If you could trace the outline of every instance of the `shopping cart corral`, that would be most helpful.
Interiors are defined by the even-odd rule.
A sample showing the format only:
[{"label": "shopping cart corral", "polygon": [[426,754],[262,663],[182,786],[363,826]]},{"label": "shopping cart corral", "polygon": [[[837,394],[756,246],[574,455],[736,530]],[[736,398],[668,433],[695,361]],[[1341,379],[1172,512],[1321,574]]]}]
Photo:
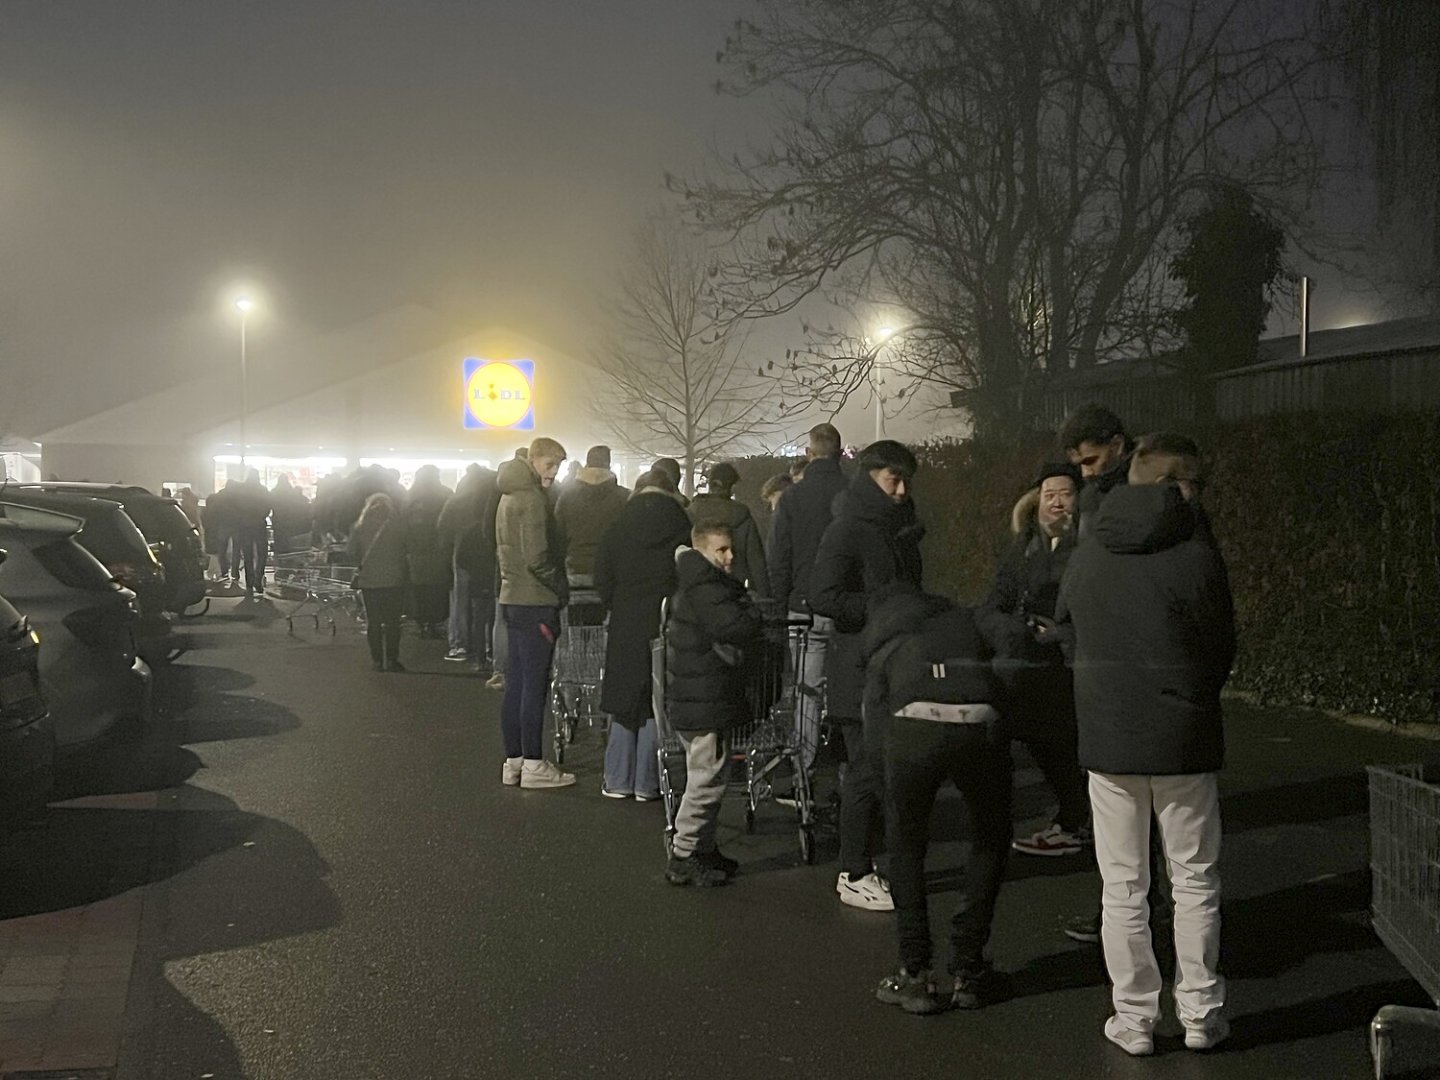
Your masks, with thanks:
[{"label": "shopping cart corral", "polygon": [[1390,1004],[1380,1009],[1370,1024],[1370,1047],[1377,1080],[1384,1077],[1390,1056],[1393,1030],[1396,1025],[1422,1025],[1440,1033],[1440,784],[1428,782],[1420,765],[1369,768],[1372,890],[1372,920],[1377,935],[1436,1003],[1436,1010]]},{"label": "shopping cart corral", "polygon": [[[746,654],[748,718],[725,733],[731,760],[728,788],[744,795],[746,832],[754,832],[758,808],[769,799],[793,806],[801,857],[808,865],[815,859],[815,818],[813,794],[799,737],[800,698],[791,674],[798,670],[811,619],[787,619],[782,612],[766,607],[762,639]],[[658,760],[661,792],[666,814],[664,844],[669,855],[686,770],[684,744],[670,724],[664,700],[667,681],[666,641],[669,603],[662,609],[661,634],[652,644],[653,699],[659,730]],[[780,801],[774,785],[785,765],[792,775],[790,793]]]},{"label": "shopping cart corral", "polygon": [[566,747],[573,741],[581,723],[605,730],[607,717],[600,711],[599,704],[606,649],[606,626],[588,620],[603,612],[597,593],[579,590],[572,592],[569,606],[561,612],[561,631],[556,643],[550,693],[550,705],[553,723],[555,760],[563,764]]},{"label": "shopping cart corral", "polygon": [[343,564],[343,549],[313,549],[274,556],[267,593],[279,601],[293,601],[294,605],[284,613],[288,632],[293,634],[295,619],[305,617],[312,618],[316,632],[320,631],[323,619],[332,635],[338,633],[337,616],[359,624],[362,615],[357,593],[352,584],[357,567]]}]

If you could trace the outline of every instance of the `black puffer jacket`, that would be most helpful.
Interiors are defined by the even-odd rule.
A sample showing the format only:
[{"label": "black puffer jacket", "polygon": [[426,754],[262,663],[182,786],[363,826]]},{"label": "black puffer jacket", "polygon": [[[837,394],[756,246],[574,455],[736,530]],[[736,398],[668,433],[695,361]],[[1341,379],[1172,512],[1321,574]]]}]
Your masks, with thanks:
[{"label": "black puffer jacket", "polygon": [[848,483],[837,457],[812,460],[806,467],[803,480],[784,492],[779,501],[771,527],[767,558],[771,587],[769,595],[788,604],[790,611],[804,612],[811,601],[811,573],[820,541],[832,519],[834,501],[846,488]]},{"label": "black puffer jacket", "polygon": [[922,577],[922,562],[919,544],[925,529],[917,521],[913,502],[896,503],[884,493],[867,472],[859,473],[836,501],[834,517],[821,540],[812,570],[810,603],[816,613],[835,619],[835,631],[827,658],[828,713],[843,720],[860,720],[865,673],[858,635],[866,624],[870,596],[898,581],[919,589]]},{"label": "black puffer jacket", "polygon": [[861,636],[861,650],[866,665],[865,716],[894,715],[913,702],[926,701],[954,704],[1001,704],[1001,693],[991,661],[995,651],[969,609],[958,607],[946,598],[916,593],[895,593],[874,603],[872,616]]},{"label": "black puffer jacket", "polygon": [[1074,666],[1080,764],[1087,769],[1110,774],[1174,775],[1215,771],[1223,765],[1224,751],[1220,696],[1235,655],[1233,607],[1226,568],[1200,513],[1185,501],[1174,484],[1116,487],[1106,498],[1095,519],[1091,538],[1080,541],[1062,586],[1059,616],[1073,622],[1075,645]]},{"label": "black puffer jacket", "polygon": [[739,580],[717,568],[701,554],[688,548],[676,557],[678,587],[671,603],[667,625],[667,668],[666,707],[671,726],[678,731],[723,731],[744,721],[749,713],[746,678],[748,655],[761,645],[762,615]]},{"label": "black puffer jacket", "polygon": [[1090,535],[1099,510],[1108,495],[1115,489],[1128,485],[1128,473],[1132,454],[1128,452],[1104,472],[1085,481],[1077,496],[1075,509],[1077,534],[1080,539],[1085,539]]}]

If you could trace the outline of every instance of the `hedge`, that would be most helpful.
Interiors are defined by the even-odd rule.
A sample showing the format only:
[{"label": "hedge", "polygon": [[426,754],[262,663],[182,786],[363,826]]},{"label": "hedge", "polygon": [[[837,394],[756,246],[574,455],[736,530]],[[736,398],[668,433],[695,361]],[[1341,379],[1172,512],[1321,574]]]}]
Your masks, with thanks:
[{"label": "hedge", "polygon": [[[1230,687],[1253,694],[1261,702],[1373,714],[1395,721],[1436,722],[1440,664],[1440,417],[1328,413],[1271,417],[1189,432],[1205,447],[1209,482],[1203,499],[1228,564],[1236,607],[1240,649]],[[914,490],[927,531],[924,547],[927,587],[970,604],[983,597],[1008,538],[1009,510],[1042,461],[1055,450],[1052,439],[1040,437],[1013,443],[945,442],[915,447],[922,467]],[[769,522],[757,492],[766,478],[787,468],[788,461],[768,458],[738,462],[743,479],[736,493]]]}]

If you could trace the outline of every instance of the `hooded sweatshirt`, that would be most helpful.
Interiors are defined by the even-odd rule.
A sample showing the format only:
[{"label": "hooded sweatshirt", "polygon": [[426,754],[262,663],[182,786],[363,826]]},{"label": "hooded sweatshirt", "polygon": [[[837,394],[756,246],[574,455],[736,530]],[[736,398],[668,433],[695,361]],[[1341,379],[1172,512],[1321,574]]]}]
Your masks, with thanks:
[{"label": "hooded sweatshirt", "polygon": [[1235,657],[1233,605],[1225,565],[1198,510],[1187,503],[1173,484],[1115,486],[1094,516],[1093,535],[1082,540],[1071,559],[1061,591],[1059,618],[1072,621],[1074,634],[1074,674],[1080,765],[1090,770],[1113,774],[1169,775],[1217,771],[1224,763],[1220,692]]},{"label": "hooded sweatshirt", "polygon": [[501,582],[498,601],[504,605],[561,607],[568,601],[568,589],[558,532],[548,498],[538,475],[527,462],[511,459],[500,466],[497,482],[500,497],[496,518],[496,545]]}]

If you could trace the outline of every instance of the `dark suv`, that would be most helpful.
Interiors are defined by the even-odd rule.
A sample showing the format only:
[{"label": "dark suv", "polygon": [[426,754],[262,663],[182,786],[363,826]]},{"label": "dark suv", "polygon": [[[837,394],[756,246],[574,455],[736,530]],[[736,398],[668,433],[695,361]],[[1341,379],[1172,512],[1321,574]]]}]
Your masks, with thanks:
[{"label": "dark suv", "polygon": [[41,689],[50,708],[56,743],[63,748],[91,742],[103,736],[120,720],[135,718],[147,723],[151,716],[150,667],[137,655],[134,632],[137,620],[134,593],[117,583],[107,568],[76,541],[84,523],[78,518],[0,499],[0,548],[8,553],[0,569],[0,594],[25,615],[40,638],[39,672]]},{"label": "dark suv", "polygon": [[204,601],[207,589],[204,574],[208,564],[198,531],[185,514],[176,500],[155,494],[142,486],[75,482],[47,482],[39,484],[24,485],[24,489],[63,493],[103,499],[120,504],[142,534],[165,572],[165,610],[179,614]]},{"label": "dark suv", "polygon": [[[9,822],[29,815],[47,803],[53,783],[54,733],[41,689],[38,665],[39,635],[5,598],[0,595],[0,821]],[[0,548],[0,567],[9,555]]]}]

